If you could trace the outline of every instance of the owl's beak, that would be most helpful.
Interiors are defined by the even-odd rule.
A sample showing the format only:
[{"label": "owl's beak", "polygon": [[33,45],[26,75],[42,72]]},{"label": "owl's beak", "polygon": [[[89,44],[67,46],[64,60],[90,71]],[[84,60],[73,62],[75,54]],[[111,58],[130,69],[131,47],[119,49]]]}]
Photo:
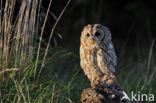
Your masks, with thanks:
[{"label": "owl's beak", "polygon": [[95,37],[93,35],[92,40],[95,41]]}]

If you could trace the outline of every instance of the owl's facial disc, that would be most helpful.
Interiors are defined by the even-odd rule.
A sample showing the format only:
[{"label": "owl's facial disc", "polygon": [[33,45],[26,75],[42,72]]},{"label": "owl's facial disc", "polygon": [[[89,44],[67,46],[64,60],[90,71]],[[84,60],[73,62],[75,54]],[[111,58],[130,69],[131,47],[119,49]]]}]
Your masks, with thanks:
[{"label": "owl's facial disc", "polygon": [[82,34],[83,34],[82,37],[83,35],[83,40],[81,41],[85,42],[86,46],[90,46],[91,44],[92,47],[96,47],[99,46],[99,43],[100,45],[103,40],[104,37],[105,39],[105,34],[101,26],[102,25],[96,24],[91,24],[93,25],[88,25],[84,27]]}]

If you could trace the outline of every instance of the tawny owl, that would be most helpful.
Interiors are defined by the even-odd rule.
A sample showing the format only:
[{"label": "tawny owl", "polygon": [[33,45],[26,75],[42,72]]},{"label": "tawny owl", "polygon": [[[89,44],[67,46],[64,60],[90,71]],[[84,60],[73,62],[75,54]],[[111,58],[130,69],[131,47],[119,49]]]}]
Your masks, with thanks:
[{"label": "tawny owl", "polygon": [[85,26],[82,32],[81,37],[80,54],[80,62],[81,66],[88,78],[91,82],[92,84],[94,80],[98,80],[98,78],[102,77],[105,75],[109,74],[113,74],[115,71],[115,67],[117,63],[117,60],[113,45],[112,41],[111,40],[111,35],[110,30],[106,27],[100,24],[92,24],[94,25],[89,25]]}]

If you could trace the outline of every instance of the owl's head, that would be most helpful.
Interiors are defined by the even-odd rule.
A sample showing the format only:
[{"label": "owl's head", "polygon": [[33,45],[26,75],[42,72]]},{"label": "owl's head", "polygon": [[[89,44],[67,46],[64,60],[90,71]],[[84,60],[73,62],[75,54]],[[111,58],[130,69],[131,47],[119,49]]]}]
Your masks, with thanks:
[{"label": "owl's head", "polygon": [[94,24],[90,25],[90,24],[86,26],[85,26],[82,32],[81,37],[81,44],[85,44],[87,46],[98,46],[103,42],[108,41],[106,40],[111,39],[111,34],[108,28],[100,24]]}]

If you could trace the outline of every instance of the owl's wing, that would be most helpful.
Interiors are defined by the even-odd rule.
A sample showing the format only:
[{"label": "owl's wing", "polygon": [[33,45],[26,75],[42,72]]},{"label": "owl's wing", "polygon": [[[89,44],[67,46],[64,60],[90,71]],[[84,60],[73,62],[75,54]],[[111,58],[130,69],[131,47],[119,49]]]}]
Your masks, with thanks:
[{"label": "owl's wing", "polygon": [[104,43],[101,49],[102,49],[103,53],[102,52],[103,57],[102,55],[103,59],[102,57],[103,61],[102,59],[103,62],[109,70],[109,72],[114,73],[115,71],[115,67],[117,64],[117,59],[114,49],[113,45],[111,41],[107,42],[109,43]]},{"label": "owl's wing", "polygon": [[111,40],[111,35],[110,31],[107,27],[103,26],[103,29],[105,33],[105,37],[103,39],[101,44],[100,45],[101,48],[103,52],[103,60],[105,64],[109,70],[109,71],[114,72],[115,72],[115,67],[117,64],[117,59],[113,44]]},{"label": "owl's wing", "polygon": [[116,54],[114,50],[113,44],[111,42],[109,45],[108,52],[106,54],[108,57],[108,59],[106,63],[107,64],[109,69],[113,71],[111,72],[115,72],[115,67],[117,64],[117,59]]},{"label": "owl's wing", "polygon": [[117,59],[116,55],[113,44],[111,43],[113,42],[110,42],[108,48],[108,53],[106,53],[110,56],[111,60],[109,61],[113,61],[112,62],[115,67],[117,64]]}]

